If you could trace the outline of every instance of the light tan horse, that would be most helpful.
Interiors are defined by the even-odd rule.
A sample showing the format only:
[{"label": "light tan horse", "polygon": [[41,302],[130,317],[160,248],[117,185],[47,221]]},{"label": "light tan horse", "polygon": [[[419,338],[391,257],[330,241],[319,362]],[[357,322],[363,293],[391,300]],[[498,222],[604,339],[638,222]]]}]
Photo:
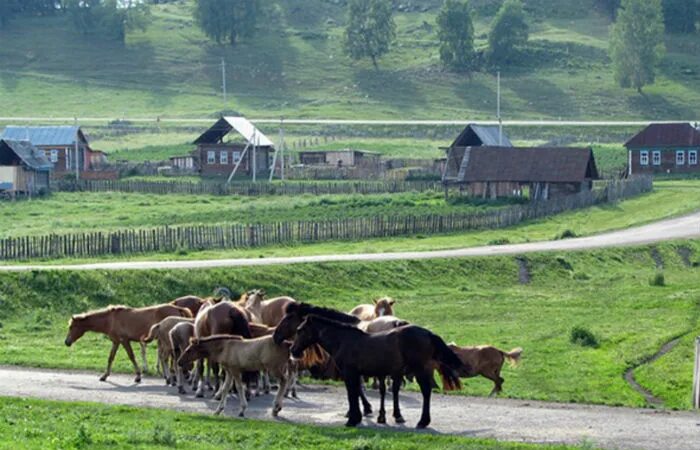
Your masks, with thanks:
[{"label": "light tan horse", "polygon": [[286,308],[288,304],[298,302],[291,297],[287,296],[277,297],[265,300],[265,294],[264,290],[252,290],[243,296],[239,303],[256,318],[255,322],[263,324],[270,327],[275,327],[279,324],[286,313]]},{"label": "light tan horse", "polygon": [[503,365],[506,359],[514,366],[519,362],[522,354],[522,348],[516,348],[508,352],[503,351],[495,347],[487,345],[481,346],[461,347],[451,343],[447,345],[458,357],[464,364],[463,368],[458,371],[459,376],[463,378],[468,378],[475,377],[480,375],[493,381],[494,387],[489,396],[495,396],[502,391],[502,385],[505,380],[499,376]]},{"label": "light tan horse", "polygon": [[400,319],[392,315],[385,315],[369,321],[362,321],[356,326],[367,333],[374,333],[391,330],[391,329],[410,324],[408,321]]},{"label": "light tan horse", "polygon": [[149,332],[151,327],[165,318],[170,316],[191,317],[191,312],[187,309],[168,304],[159,305],[141,308],[134,308],[118,305],[73,316],[69,322],[69,331],[64,343],[69,347],[88,331],[97,332],[107,335],[112,342],[112,347],[108,359],[107,369],[99,381],[105,381],[111,373],[113,361],[119,346],[123,346],[134,367],[136,375],[135,382],[141,382],[141,370],[136,362],[131,344],[132,341],[141,343],[144,366],[144,370],[148,370],[143,339]]},{"label": "light tan horse", "polygon": [[226,374],[219,405],[215,413],[220,414],[224,411],[228,395],[235,381],[240,404],[239,416],[243,418],[247,407],[247,401],[242,376],[243,372],[256,371],[267,371],[280,380],[280,385],[273,404],[272,415],[277,416],[282,407],[282,403],[288,379],[289,343],[275,344],[271,335],[252,339],[244,339],[239,336],[216,335],[200,339],[193,338],[190,345],[179,359],[178,364],[183,366],[203,357],[221,364]]},{"label": "light tan horse", "polygon": [[186,317],[178,317],[172,316],[164,319],[151,327],[148,335],[142,342],[149,343],[157,339],[158,362],[163,371],[163,375],[167,385],[175,385],[176,381],[173,350],[170,340],[169,332],[176,325],[183,322],[194,323],[194,319]]},{"label": "light tan horse", "polygon": [[[194,338],[195,332],[194,324],[189,322],[181,322],[172,328],[169,333],[169,338],[171,347],[173,350],[173,355],[176,362],[175,366],[178,390],[179,394],[185,394],[186,392],[184,388],[184,372],[185,368],[176,363],[182,354],[189,345],[190,339]],[[191,370],[192,364],[185,367],[189,370]],[[194,381],[194,376],[191,377]]]},{"label": "light tan horse", "polygon": [[236,304],[238,306],[244,311],[245,311],[247,320],[251,323],[263,324],[261,313],[262,310],[261,305],[264,295],[264,291],[259,289],[249,291],[243,294]]},{"label": "light tan horse", "polygon": [[395,300],[389,297],[384,297],[374,300],[372,305],[368,304],[362,304],[357,306],[348,313],[357,317],[363,321],[369,321],[385,315],[394,315],[393,307]]}]

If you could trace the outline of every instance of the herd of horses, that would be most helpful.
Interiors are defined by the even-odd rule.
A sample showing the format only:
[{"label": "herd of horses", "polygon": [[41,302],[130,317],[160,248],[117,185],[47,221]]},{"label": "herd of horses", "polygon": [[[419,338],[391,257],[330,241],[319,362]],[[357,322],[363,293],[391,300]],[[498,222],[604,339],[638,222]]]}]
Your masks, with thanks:
[{"label": "herd of horses", "polygon": [[430,331],[394,316],[395,300],[386,297],[375,300],[373,304],[360,305],[348,313],[297,301],[289,296],[266,299],[263,290],[251,290],[234,302],[228,289],[219,289],[213,297],[185,296],[164,304],[139,308],[113,306],[72,316],[65,344],[70,346],[88,331],[106,334],[112,343],[106,370],[99,380],[105,381],[111,373],[113,361],[120,345],[124,348],[134,367],[137,382],[141,381],[142,373],[130,343],[140,343],[144,371],[148,370],[145,348],[149,342],[158,341],[158,368],[168,385],[177,386],[179,394],[186,394],[186,383],[190,384],[197,397],[203,397],[207,388],[215,390],[214,396],[219,402],[216,415],[224,411],[229,393],[235,388],[240,405],[239,416],[244,417],[250,395],[271,392],[270,376],[277,380],[278,386],[271,413],[277,416],[287,395],[296,396],[296,379],[300,370],[307,370],[312,377],[341,380],[345,383],[349,406],[346,426],[357,426],[364,416],[372,414],[372,408],[365,395],[364,381],[373,377],[380,393],[380,407],[377,423],[386,424],[385,399],[388,379],[391,383],[395,423],[404,423],[399,404],[399,392],[406,379],[416,380],[423,397],[422,414],[416,428],[426,428],[430,422],[430,396],[435,385],[434,372],[438,372],[445,391],[462,389],[460,379],[481,375],[495,382],[492,395],[501,391],[503,382],[500,373],[505,360],[516,364],[523,352],[519,347],[507,353],[492,346],[464,347],[445,343],[442,338]]}]

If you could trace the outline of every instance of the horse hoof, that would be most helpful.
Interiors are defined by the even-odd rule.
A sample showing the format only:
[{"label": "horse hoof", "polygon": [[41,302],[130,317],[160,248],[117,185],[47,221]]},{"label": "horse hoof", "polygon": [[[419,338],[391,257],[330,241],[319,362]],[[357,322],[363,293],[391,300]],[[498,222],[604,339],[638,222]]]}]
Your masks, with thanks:
[{"label": "horse hoof", "polygon": [[178,393],[182,395],[186,394],[186,390],[182,387],[179,387],[178,389]]},{"label": "horse hoof", "polygon": [[221,400],[221,395],[219,394],[217,394],[213,396],[213,399],[219,401]]},{"label": "horse hoof", "polygon": [[195,393],[195,397],[198,398],[203,398],[204,396],[203,392],[198,391]]},{"label": "horse hoof", "polygon": [[402,416],[398,416],[393,419],[395,419],[395,423],[400,424],[402,424],[406,422],[404,418]]},{"label": "horse hoof", "polygon": [[355,427],[362,421],[348,420],[345,425],[347,427]]},{"label": "horse hoof", "polygon": [[216,416],[221,415],[221,414],[223,411],[223,409],[218,409],[214,412],[214,416],[215,414]]},{"label": "horse hoof", "polygon": [[292,397],[295,399],[299,399],[298,395],[297,394],[295,390],[292,394]]},{"label": "horse hoof", "polygon": [[108,376],[107,374],[104,375],[99,378],[100,383],[101,382],[105,382],[107,380]]},{"label": "horse hoof", "polygon": [[244,413],[242,410],[238,415],[238,417],[244,418],[245,416],[244,417]]},{"label": "horse hoof", "polygon": [[274,407],[272,411],[272,415],[273,417],[277,417],[282,408],[280,407]]},{"label": "horse hoof", "polygon": [[416,429],[426,429],[430,422],[420,422],[416,425]]},{"label": "horse hoof", "polygon": [[386,424],[386,417],[384,415],[380,415],[377,420],[377,423],[380,424]]},{"label": "horse hoof", "polygon": [[136,383],[140,383],[141,381],[141,377],[140,375],[136,377],[134,381]]}]

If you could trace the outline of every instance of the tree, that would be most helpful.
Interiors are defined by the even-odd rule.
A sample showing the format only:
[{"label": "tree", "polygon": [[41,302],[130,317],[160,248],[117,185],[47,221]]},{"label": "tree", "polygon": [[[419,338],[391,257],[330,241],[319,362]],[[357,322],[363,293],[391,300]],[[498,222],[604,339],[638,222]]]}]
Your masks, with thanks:
[{"label": "tree", "polygon": [[136,0],[66,0],[64,5],[77,30],[83,34],[96,34],[124,42],[128,31],[139,30],[145,30],[150,22],[150,9],[146,3]]},{"label": "tree", "polygon": [[622,88],[634,87],[641,95],[643,86],[655,83],[655,70],[664,55],[664,27],[661,0],[622,0],[617,20],[612,26],[609,52],[612,60],[615,79]]},{"label": "tree", "polygon": [[694,0],[663,0],[662,4],[665,27],[666,31],[670,33],[693,33],[696,29],[696,22],[698,17],[700,5]]},{"label": "tree", "polygon": [[453,69],[461,71],[466,71],[473,68],[474,54],[474,29],[472,21],[468,2],[461,0],[446,0],[437,17],[440,58],[444,65]]},{"label": "tree", "polygon": [[260,10],[259,0],[197,0],[195,10],[195,18],[199,26],[206,35],[220,44],[226,39],[232,45],[236,44],[239,37],[249,37],[253,35]]},{"label": "tree", "polygon": [[348,7],[349,18],[345,33],[344,47],[346,52],[351,58],[356,60],[368,57],[372,60],[373,66],[378,69],[377,59],[388,52],[396,34],[396,27],[392,15],[392,0],[350,0]]},{"label": "tree", "polygon": [[520,0],[506,0],[498,12],[495,18],[488,36],[489,54],[490,59],[496,63],[501,63],[508,62],[513,56],[516,47],[526,44],[529,36],[529,31],[528,26],[525,20],[522,4]]}]

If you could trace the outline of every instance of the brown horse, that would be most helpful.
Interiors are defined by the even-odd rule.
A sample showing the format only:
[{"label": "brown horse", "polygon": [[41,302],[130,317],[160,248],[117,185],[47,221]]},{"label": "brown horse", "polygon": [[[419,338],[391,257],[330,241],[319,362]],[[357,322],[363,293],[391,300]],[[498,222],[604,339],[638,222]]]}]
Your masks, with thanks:
[{"label": "brown horse", "polygon": [[[241,307],[230,301],[221,301],[211,306],[206,306],[201,309],[195,320],[195,338],[201,338],[209,336],[222,334],[231,335],[237,335],[247,338],[252,338],[246,313]],[[203,397],[204,393],[204,365],[202,360],[197,363],[196,379],[198,383],[198,387],[196,393],[196,397]],[[218,370],[218,366],[210,361],[211,366],[214,376],[214,390],[218,391],[220,387]],[[251,379],[249,375],[247,379]]]},{"label": "brown horse", "polygon": [[158,362],[163,371],[163,375],[167,386],[171,384],[175,385],[176,381],[174,362],[175,362],[169,336],[170,330],[179,323],[184,322],[194,323],[194,319],[185,317],[178,317],[172,316],[164,319],[151,327],[148,335],[143,340],[144,343],[149,343],[157,339]]},{"label": "brown horse", "polygon": [[107,335],[112,342],[112,347],[108,359],[107,369],[99,380],[104,382],[111,373],[113,361],[119,346],[123,346],[135,369],[137,383],[141,381],[141,371],[135,359],[131,345],[132,341],[141,343],[144,363],[144,370],[148,370],[145,355],[145,343],[141,342],[149,332],[152,326],[168,316],[192,317],[191,312],[187,309],[168,304],[159,305],[141,308],[133,308],[125,306],[110,306],[103,309],[72,316],[69,325],[68,335],[65,340],[66,346],[70,346],[88,331],[97,332]]},{"label": "brown horse", "polygon": [[395,300],[389,297],[383,297],[374,300],[372,305],[368,304],[362,304],[357,306],[350,311],[349,314],[357,317],[364,321],[369,321],[388,314],[390,316],[394,314],[393,307]]},{"label": "brown horse", "polygon": [[186,308],[190,310],[192,314],[192,317],[196,317],[198,312],[202,306],[205,302],[205,299],[192,295],[180,297],[170,302],[170,304],[177,306]]},{"label": "brown horse", "polygon": [[394,418],[397,423],[405,422],[400,412],[398,395],[403,375],[413,374],[419,384],[423,398],[422,416],[416,428],[426,428],[430,422],[430,400],[434,366],[438,365],[438,371],[442,379],[444,390],[456,390],[462,388],[456,372],[464,365],[441,338],[428,330],[414,325],[401,326],[390,331],[371,334],[365,333],[354,326],[310,314],[299,327],[291,352],[293,358],[301,357],[305,349],[317,343],[332,356],[341,374],[346,386],[350,408],[347,426],[355,426],[361,422],[362,416],[359,407],[362,376],[374,376],[380,379],[380,410],[377,423],[386,423],[384,401],[386,391],[385,378],[390,377],[393,382]]},{"label": "brown horse", "polygon": [[[184,388],[185,368],[176,363],[178,360],[184,351],[189,345],[190,339],[194,337],[194,324],[190,322],[183,322],[174,326],[169,333],[170,344],[173,352],[173,357],[176,362],[175,366],[178,391],[181,395],[186,393]],[[191,370],[192,365],[186,366],[187,370]]]},{"label": "brown horse", "polygon": [[495,347],[491,346],[459,347],[453,343],[447,344],[460,359],[464,363],[464,367],[458,372],[460,377],[467,378],[475,377],[480,375],[494,382],[494,387],[489,396],[495,396],[502,391],[502,385],[505,380],[499,376],[503,365],[506,359],[513,365],[517,364],[521,357],[522,352],[522,348],[516,348],[508,352],[503,351]]},{"label": "brown horse", "polygon": [[287,305],[291,303],[296,303],[296,300],[287,296],[278,297],[266,300],[264,290],[253,290],[244,295],[241,299],[238,304],[242,306],[254,316],[256,322],[272,327],[276,327],[284,317]]}]

